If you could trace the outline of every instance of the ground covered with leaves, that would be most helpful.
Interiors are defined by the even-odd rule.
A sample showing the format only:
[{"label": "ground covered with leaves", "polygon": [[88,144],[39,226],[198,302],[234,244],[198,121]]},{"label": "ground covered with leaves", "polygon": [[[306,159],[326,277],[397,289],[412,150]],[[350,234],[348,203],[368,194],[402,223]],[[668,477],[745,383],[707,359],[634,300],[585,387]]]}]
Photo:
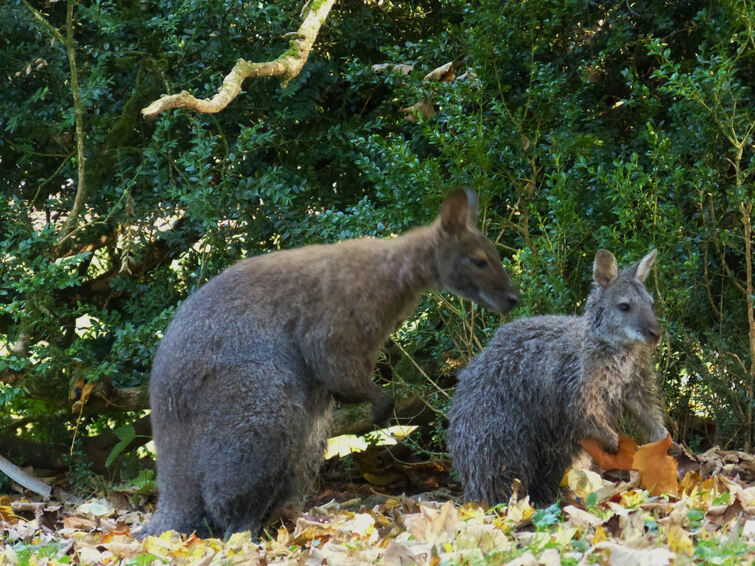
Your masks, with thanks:
[{"label": "ground covered with leaves", "polygon": [[[140,541],[133,536],[148,518],[152,505],[137,485],[109,491],[108,496],[85,501],[59,492],[56,499],[44,501],[17,495],[0,497],[0,564],[260,564],[351,565],[376,563],[401,565],[480,564],[544,565],[593,563],[618,565],[705,564],[746,564],[755,562],[755,457],[746,453],[713,449],[697,456],[679,455],[677,494],[654,495],[641,487],[640,472],[626,471],[598,474],[589,469],[571,469],[564,478],[561,501],[545,509],[533,509],[527,497],[513,496],[508,504],[486,509],[473,504],[460,505],[452,478],[433,491],[413,496],[391,494],[391,484],[380,487],[364,482],[347,485],[345,489],[323,489],[308,511],[291,523],[270,526],[256,542],[248,532],[235,534],[229,540],[205,539],[169,532]],[[392,473],[370,474],[406,486],[406,474],[416,476],[418,466],[394,463]]]}]

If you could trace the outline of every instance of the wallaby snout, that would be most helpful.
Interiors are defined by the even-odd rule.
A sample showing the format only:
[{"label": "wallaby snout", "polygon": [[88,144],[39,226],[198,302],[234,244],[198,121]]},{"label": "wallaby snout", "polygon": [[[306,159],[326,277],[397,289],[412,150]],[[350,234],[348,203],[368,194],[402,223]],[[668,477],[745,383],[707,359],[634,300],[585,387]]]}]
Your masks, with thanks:
[{"label": "wallaby snout", "polygon": [[648,345],[653,346],[657,345],[660,341],[662,333],[662,329],[660,325],[655,317],[653,317],[654,320],[648,324],[645,331],[646,333]]},{"label": "wallaby snout", "polygon": [[462,294],[466,295],[487,308],[495,311],[501,314],[506,314],[515,308],[519,303],[519,295],[517,290],[511,282],[506,272],[501,268],[502,274],[499,274],[501,281],[497,288],[490,287],[488,288],[482,287],[478,288],[477,293],[473,290],[465,290]]},{"label": "wallaby snout", "polygon": [[518,306],[519,300],[518,292],[509,285],[502,293],[502,299],[496,301],[490,300],[486,293],[481,293],[481,297],[484,303],[488,303],[490,308],[502,314],[506,314]]},{"label": "wallaby snout", "polygon": [[439,219],[441,237],[436,253],[439,281],[442,287],[455,292],[501,314],[506,314],[518,305],[519,299],[518,292],[504,268],[495,245],[477,228],[478,204],[476,195],[471,191],[457,190],[446,199]]},{"label": "wallaby snout", "polygon": [[507,303],[508,301],[509,310],[513,309],[518,305],[519,301],[518,293],[514,292],[515,293],[509,293],[506,297]]}]

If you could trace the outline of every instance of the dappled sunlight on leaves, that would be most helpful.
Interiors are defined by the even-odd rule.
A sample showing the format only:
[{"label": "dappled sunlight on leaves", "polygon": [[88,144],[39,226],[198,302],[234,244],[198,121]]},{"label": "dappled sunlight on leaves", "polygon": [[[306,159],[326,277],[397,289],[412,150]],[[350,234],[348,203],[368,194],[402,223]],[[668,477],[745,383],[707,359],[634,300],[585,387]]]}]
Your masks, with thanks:
[{"label": "dappled sunlight on leaves", "polygon": [[714,564],[746,564],[755,561],[755,486],[741,478],[748,474],[746,466],[730,467],[731,475],[706,475],[701,468],[711,463],[710,454],[679,482],[678,497],[671,495],[654,496],[638,487],[639,475],[636,471],[620,473],[637,476],[637,481],[609,481],[593,470],[569,469],[561,489],[563,502],[536,510],[517,484],[509,502],[489,508],[473,503],[427,501],[425,496],[384,496],[374,503],[352,498],[341,503],[334,499],[307,510],[290,523],[269,526],[257,541],[249,532],[235,533],[227,541],[168,532],[141,540],[134,538],[149,515],[132,508],[124,498],[101,498],[83,502],[72,500],[59,503],[27,500],[19,496],[0,497],[0,531],[5,547],[0,553],[0,566],[22,564],[166,564],[187,565],[214,564],[397,565],[486,564],[534,565],[595,563],[611,565]]}]

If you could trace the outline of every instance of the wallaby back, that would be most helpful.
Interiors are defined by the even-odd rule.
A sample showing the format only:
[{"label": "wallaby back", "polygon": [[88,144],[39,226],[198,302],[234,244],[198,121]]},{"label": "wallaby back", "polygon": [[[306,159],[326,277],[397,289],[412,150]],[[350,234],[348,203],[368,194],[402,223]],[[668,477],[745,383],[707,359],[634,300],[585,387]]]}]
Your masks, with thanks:
[{"label": "wallaby back", "polygon": [[373,421],[382,421],[390,415],[394,400],[371,381],[371,372],[385,339],[416,305],[422,292],[434,286],[452,290],[503,313],[516,305],[517,295],[492,243],[476,228],[476,198],[472,192],[456,191],[446,197],[438,220],[394,239],[362,239],[276,252],[243,260],[213,278],[184,302],[167,330],[156,354],[151,376],[152,425],[156,449],[160,497],[156,514],[144,534],[168,530],[207,532],[207,527],[229,534],[239,530],[257,531],[265,517],[276,508],[303,499],[323,456],[333,398],[346,402],[373,402]]},{"label": "wallaby back", "polygon": [[513,479],[517,478],[535,503],[550,503],[557,497],[559,484],[566,469],[580,450],[579,442],[589,436],[596,437],[607,451],[614,452],[618,449],[618,430],[624,413],[632,416],[653,441],[666,435],[652,358],[652,348],[659,342],[661,329],[653,310],[653,300],[643,284],[657,255],[654,250],[637,263],[619,273],[614,256],[604,249],[597,253],[594,264],[594,285],[582,316],[539,316],[521,319],[501,326],[486,348],[459,375],[459,382],[453,398],[447,439],[449,450],[464,487],[467,500],[485,501],[491,504],[506,502],[511,493]]}]

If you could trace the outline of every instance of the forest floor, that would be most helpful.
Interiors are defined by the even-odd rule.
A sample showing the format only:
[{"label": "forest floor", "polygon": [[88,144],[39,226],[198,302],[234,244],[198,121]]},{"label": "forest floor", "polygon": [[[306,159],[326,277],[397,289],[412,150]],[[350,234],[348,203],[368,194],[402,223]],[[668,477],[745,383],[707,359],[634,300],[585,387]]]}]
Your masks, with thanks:
[{"label": "forest floor", "polygon": [[529,565],[592,564],[629,565],[697,564],[755,564],[755,456],[746,453],[713,449],[699,455],[678,454],[677,495],[652,496],[641,487],[639,473],[626,471],[598,474],[587,469],[572,469],[565,478],[559,503],[535,510],[526,497],[512,497],[508,504],[488,509],[459,502],[460,489],[444,463],[435,461],[419,462],[400,446],[390,448],[372,447],[363,453],[326,462],[316,490],[318,495],[307,502],[307,511],[292,521],[270,525],[255,542],[249,532],[234,534],[229,540],[205,539],[170,532],[141,541],[134,537],[155,507],[151,475],[90,499],[81,499],[57,490],[49,501],[21,495],[0,496],[0,565],[73,564],[246,564],[353,565],[377,563],[391,565],[494,564]]}]

